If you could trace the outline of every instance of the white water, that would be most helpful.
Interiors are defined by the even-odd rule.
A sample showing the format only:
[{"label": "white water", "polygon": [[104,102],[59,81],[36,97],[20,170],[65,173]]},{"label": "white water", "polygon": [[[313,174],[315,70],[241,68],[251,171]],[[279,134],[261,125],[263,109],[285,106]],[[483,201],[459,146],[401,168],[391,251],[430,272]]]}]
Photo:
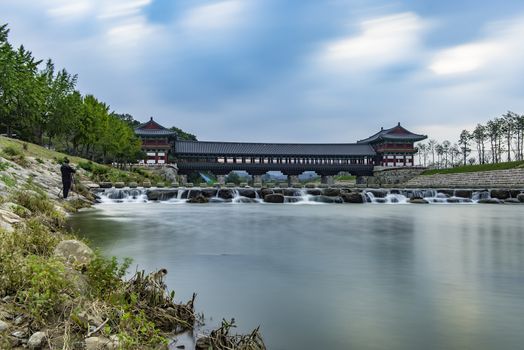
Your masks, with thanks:
[{"label": "white water", "polygon": [[[110,188],[97,193],[100,203],[142,203],[154,201],[159,201],[172,204],[180,204],[187,203],[192,194],[206,193],[210,203],[232,203],[236,204],[265,203],[260,194],[260,190],[251,188],[226,188],[222,189],[186,188],[171,189],[157,188],[148,189],[144,188]],[[410,204],[410,198],[421,198],[431,204],[476,204],[480,200],[492,199],[489,190],[474,191],[470,190],[465,193],[471,193],[471,198],[458,196],[459,191],[464,194],[464,190],[454,190],[450,196],[451,191],[438,192],[433,189],[405,189],[401,190],[363,189],[361,193],[364,203],[375,204]],[[313,189],[299,188],[295,189],[285,189],[284,204],[303,205],[313,205],[333,203],[342,203],[342,198],[337,196],[331,197],[319,195],[324,189],[317,188]],[[156,192],[158,197],[148,198],[150,192]],[[246,196],[240,195],[244,191],[250,191],[252,195]],[[282,189],[275,189],[273,193],[281,193]],[[209,191],[216,192],[210,196]],[[311,190],[314,194],[310,194]]]}]

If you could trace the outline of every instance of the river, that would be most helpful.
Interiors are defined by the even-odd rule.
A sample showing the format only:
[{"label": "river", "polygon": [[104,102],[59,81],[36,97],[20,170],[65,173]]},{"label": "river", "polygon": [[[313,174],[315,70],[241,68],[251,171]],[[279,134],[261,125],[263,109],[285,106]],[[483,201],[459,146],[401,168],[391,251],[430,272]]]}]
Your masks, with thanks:
[{"label": "river", "polygon": [[260,325],[268,349],[367,349],[409,350],[432,349],[521,349],[524,343],[524,207],[517,205],[357,205],[231,204],[112,203],[99,205],[71,217],[71,225],[107,255],[133,258],[134,264],[151,271],[164,267],[168,269],[167,282],[179,301],[189,300],[193,292],[197,293],[196,310],[205,313],[208,326],[216,325],[223,318],[236,318],[239,332],[246,332]]}]

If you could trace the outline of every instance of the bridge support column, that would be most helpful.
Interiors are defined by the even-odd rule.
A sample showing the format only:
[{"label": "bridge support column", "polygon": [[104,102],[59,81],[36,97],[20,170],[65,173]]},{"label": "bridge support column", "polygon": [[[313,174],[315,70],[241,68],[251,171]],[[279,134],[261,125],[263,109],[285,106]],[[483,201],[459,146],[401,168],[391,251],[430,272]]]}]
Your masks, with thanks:
[{"label": "bridge support column", "polygon": [[180,176],[179,174],[179,181],[181,185],[183,185],[187,184],[187,175],[185,175],[181,174]]},{"label": "bridge support column", "polygon": [[321,178],[321,183],[324,184],[329,185],[333,185],[334,183],[334,176],[330,175],[322,175]]},{"label": "bridge support column", "polygon": [[217,175],[217,181],[219,185],[225,185],[225,181],[226,177],[225,175]]},{"label": "bridge support column", "polygon": [[288,175],[287,178],[288,182],[288,186],[292,186],[291,185],[299,183],[299,179],[298,175]]},{"label": "bridge support column", "polygon": [[253,185],[258,184],[262,184],[262,175],[252,175],[253,183]]}]

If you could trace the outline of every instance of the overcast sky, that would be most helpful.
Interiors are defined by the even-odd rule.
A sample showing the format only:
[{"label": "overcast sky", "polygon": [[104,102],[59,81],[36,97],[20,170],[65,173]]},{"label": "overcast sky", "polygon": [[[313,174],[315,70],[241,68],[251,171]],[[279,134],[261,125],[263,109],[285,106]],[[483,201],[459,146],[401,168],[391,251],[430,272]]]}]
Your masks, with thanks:
[{"label": "overcast sky", "polygon": [[456,140],[461,130],[500,115],[509,109],[524,114],[524,2],[520,0],[425,0],[376,1],[372,0],[223,0],[0,0],[0,22],[9,23],[12,44],[25,44],[38,58],[52,58],[57,65],[79,75],[78,87],[83,94],[91,93],[110,105],[115,112],[132,114],[138,120],[145,121],[151,116],[166,126],[174,125],[197,135],[202,140],[289,142],[353,142],[399,122],[411,131],[426,134],[431,138]]}]

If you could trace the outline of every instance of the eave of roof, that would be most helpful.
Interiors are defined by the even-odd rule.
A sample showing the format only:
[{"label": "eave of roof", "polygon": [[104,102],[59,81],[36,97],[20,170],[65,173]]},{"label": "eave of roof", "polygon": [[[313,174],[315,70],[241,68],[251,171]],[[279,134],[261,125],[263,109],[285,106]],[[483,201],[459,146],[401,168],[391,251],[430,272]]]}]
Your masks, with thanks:
[{"label": "eave of roof", "polygon": [[[405,140],[414,142],[423,140],[427,138],[427,136],[413,133],[402,127],[399,122],[397,126],[387,129],[383,129],[371,136],[365,139],[357,141],[358,144],[364,144],[382,140]],[[396,129],[399,128],[406,132],[403,134],[397,134],[391,132]]]},{"label": "eave of roof", "polygon": [[294,155],[301,156],[371,156],[377,154],[369,144],[286,144],[262,143],[215,142],[196,141],[175,141],[175,153],[179,154],[194,155],[199,155],[208,154],[229,156],[240,155],[290,156]]}]

